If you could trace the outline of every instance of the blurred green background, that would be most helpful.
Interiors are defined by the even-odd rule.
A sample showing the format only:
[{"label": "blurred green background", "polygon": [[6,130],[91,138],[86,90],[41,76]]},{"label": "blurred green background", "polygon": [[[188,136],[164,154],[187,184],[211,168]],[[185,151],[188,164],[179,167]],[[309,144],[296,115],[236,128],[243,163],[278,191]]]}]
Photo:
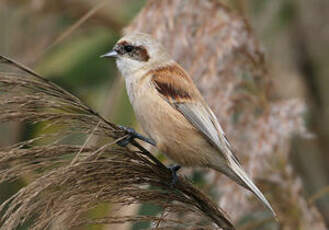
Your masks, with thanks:
[{"label": "blurred green background", "polygon": [[[121,29],[130,22],[132,18],[136,15],[145,2],[139,0],[109,1],[86,1],[0,1],[0,53],[24,63],[42,75],[50,79],[76,95],[101,114],[110,118],[113,122],[133,127],[135,122],[134,114],[128,101],[122,79],[118,76],[114,61],[105,60],[98,57],[111,49],[111,48],[120,36]],[[7,146],[40,134],[40,128],[18,124],[0,124],[0,146]],[[0,204],[8,198],[29,181],[28,175],[19,182],[0,184]],[[109,211],[108,205],[103,205],[89,215],[101,217]],[[102,229],[98,226],[91,226],[87,229]],[[28,226],[22,226],[21,229],[28,229]]]}]

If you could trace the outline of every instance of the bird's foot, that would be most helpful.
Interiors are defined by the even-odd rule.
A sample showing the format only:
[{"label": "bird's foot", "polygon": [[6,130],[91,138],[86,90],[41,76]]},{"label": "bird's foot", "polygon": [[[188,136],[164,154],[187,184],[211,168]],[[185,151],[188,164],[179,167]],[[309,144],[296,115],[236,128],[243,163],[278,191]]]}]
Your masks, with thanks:
[{"label": "bird's foot", "polygon": [[156,144],[154,140],[150,138],[148,138],[138,133],[132,128],[127,127],[123,126],[119,126],[120,128],[126,132],[127,135],[128,136],[123,139],[117,142],[118,145],[122,147],[126,147],[134,138],[139,139],[150,144],[154,146],[156,146]]},{"label": "bird's foot", "polygon": [[179,165],[173,165],[175,166],[170,166],[169,169],[171,172],[172,176],[172,180],[170,184],[170,186],[172,189],[177,182],[178,180],[177,171],[182,167]]}]

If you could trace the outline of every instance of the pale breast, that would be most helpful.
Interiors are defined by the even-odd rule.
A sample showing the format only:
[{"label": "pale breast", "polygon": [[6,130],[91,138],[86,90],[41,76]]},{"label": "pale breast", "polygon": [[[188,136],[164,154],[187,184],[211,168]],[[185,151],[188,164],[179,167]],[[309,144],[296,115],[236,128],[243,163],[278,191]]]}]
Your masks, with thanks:
[{"label": "pale breast", "polygon": [[185,118],[182,114],[170,105],[167,101],[162,98],[151,84],[152,83],[146,81],[142,84],[127,84],[130,100],[132,104],[138,121],[148,136],[155,140],[157,144],[157,148],[162,152],[169,156],[174,161],[182,165],[203,165],[207,163],[206,156],[209,154],[199,154],[207,152],[210,154],[213,150],[207,141],[203,137]]}]

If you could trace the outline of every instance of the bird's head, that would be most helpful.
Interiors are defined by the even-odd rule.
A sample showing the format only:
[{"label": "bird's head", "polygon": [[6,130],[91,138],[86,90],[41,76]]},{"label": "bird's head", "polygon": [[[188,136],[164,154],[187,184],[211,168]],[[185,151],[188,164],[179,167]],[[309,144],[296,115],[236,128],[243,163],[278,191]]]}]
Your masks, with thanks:
[{"label": "bird's head", "polygon": [[165,49],[160,43],[147,34],[141,33],[133,33],[125,36],[120,39],[115,45],[111,51],[101,56],[102,57],[112,57],[116,58],[116,62],[119,69],[122,74],[126,77],[140,70],[149,70],[155,68],[160,65],[162,65],[170,61],[170,58]]}]

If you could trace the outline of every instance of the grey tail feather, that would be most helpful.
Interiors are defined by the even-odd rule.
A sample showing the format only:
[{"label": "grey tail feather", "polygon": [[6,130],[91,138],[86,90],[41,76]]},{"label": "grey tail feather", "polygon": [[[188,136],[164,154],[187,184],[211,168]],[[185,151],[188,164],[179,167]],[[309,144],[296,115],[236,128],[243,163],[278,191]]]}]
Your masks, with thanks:
[{"label": "grey tail feather", "polygon": [[232,167],[222,170],[224,169],[218,169],[240,185],[252,192],[271,212],[276,220],[277,221],[278,221],[277,216],[275,212],[268,201],[263,194],[252,181],[248,176],[246,172],[242,169],[240,165],[235,162],[234,160],[230,160],[229,165]]}]

